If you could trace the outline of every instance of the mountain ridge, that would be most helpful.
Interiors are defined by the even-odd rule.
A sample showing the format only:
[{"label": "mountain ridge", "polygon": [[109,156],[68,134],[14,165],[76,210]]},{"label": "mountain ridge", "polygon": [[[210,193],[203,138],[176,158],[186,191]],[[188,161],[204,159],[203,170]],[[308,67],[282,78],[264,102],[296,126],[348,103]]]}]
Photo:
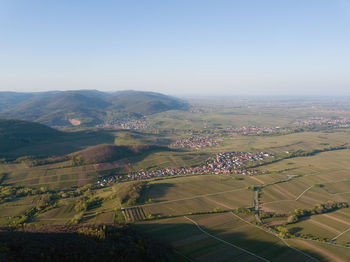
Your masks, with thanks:
[{"label": "mountain ridge", "polygon": [[37,122],[51,126],[68,126],[72,125],[72,120],[82,126],[93,126],[125,118],[134,117],[140,117],[170,110],[181,110],[188,109],[188,104],[184,101],[180,99],[162,94],[153,92],[149,92],[129,90],[120,91],[107,93],[96,90],[75,90],[71,91],[56,91],[32,93],[0,92],[0,118],[9,119],[16,119]]}]

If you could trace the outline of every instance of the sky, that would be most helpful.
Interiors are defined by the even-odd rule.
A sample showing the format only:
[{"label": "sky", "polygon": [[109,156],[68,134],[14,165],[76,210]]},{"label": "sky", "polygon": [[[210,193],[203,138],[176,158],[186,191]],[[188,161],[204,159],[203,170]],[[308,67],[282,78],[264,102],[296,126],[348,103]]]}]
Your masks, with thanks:
[{"label": "sky", "polygon": [[133,89],[159,92],[177,95],[295,95],[339,96],[350,95],[350,0],[141,0],[125,0],[121,1],[93,0],[0,0],[0,91],[22,91],[27,92],[53,90],[94,89],[105,91]]}]

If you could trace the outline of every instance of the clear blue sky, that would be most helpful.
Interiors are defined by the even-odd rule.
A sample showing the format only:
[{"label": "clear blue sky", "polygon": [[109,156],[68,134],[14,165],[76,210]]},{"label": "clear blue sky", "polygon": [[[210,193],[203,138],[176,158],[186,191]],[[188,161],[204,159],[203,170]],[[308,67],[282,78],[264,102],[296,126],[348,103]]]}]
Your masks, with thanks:
[{"label": "clear blue sky", "polygon": [[121,90],[126,89],[149,90],[172,94],[180,94],[285,95],[350,95],[350,0],[171,0],[141,0],[125,0],[121,1],[87,0],[0,0],[0,90],[32,91],[78,89]]}]

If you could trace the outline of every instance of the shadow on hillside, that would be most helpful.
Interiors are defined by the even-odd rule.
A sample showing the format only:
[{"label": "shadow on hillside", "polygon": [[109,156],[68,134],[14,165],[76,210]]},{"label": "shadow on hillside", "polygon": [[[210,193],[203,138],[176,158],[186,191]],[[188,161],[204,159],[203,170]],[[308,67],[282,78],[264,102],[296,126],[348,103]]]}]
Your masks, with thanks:
[{"label": "shadow on hillside", "polygon": [[102,144],[113,144],[114,140],[113,134],[107,131],[101,130],[92,131],[90,130],[84,130],[86,131],[69,132],[65,132],[52,138],[48,139],[36,144],[33,144],[23,147],[7,152],[5,156],[11,158],[16,158],[20,156],[34,156],[39,157],[60,156],[68,154],[87,148],[87,147]]},{"label": "shadow on hillside", "polygon": [[[167,222],[162,225],[162,220],[158,220],[158,223],[144,223],[135,225],[137,229],[156,240],[170,245],[185,256],[197,261],[265,261],[256,257],[205,234],[198,229],[196,225],[192,224],[186,224],[182,223],[172,224]],[[313,260],[301,253],[291,248],[277,244],[276,240],[272,241],[262,241],[263,237],[254,233],[231,232],[229,228],[222,230],[214,230],[201,226],[203,230],[227,242],[237,246],[268,260],[274,262],[312,262]],[[320,261],[328,261],[316,253],[308,250],[307,253]],[[219,224],[220,217],[215,223]]]},{"label": "shadow on hillside", "polygon": [[132,135],[133,138],[140,139],[146,142],[146,143],[155,144],[166,146],[167,146],[173,142],[174,141],[165,136],[167,135],[159,134],[147,133],[146,135],[145,133],[135,130],[131,130],[127,131]]},{"label": "shadow on hillside", "polygon": [[152,199],[152,203],[162,202],[162,200],[157,200],[159,201],[154,200],[154,198],[160,198],[166,195],[167,191],[172,187],[174,187],[174,184],[168,183],[158,183],[156,184],[150,184],[142,190],[140,196],[137,201],[137,204],[142,204],[151,199]]},{"label": "shadow on hillside", "polygon": [[[145,152],[141,154],[132,156],[127,158],[127,160],[133,164],[137,164],[137,163],[142,161],[143,160],[148,156],[151,154],[155,153],[164,152],[181,152],[174,149],[168,147],[162,146],[160,146]],[[157,164],[153,165],[155,166],[149,166],[148,169],[155,168],[159,169]]]},{"label": "shadow on hillside", "polygon": [[101,226],[89,225],[91,226],[42,226],[38,228],[34,227],[30,229],[13,231],[9,229],[0,229],[0,262],[66,262],[70,261],[75,262],[86,261],[90,262],[97,261],[150,261],[170,261],[169,257],[170,249],[165,245],[155,241],[129,227],[121,227],[107,226],[105,231]]},{"label": "shadow on hillside", "polygon": [[[61,261],[147,261],[179,261],[179,257],[171,259],[175,254],[168,248],[169,244],[184,255],[196,261],[241,261],[250,262],[263,260],[205,234],[198,229],[195,224],[181,223],[166,223],[162,224],[162,220],[158,220],[158,224],[153,222],[138,224],[134,227],[121,228],[108,225],[102,240],[98,229],[102,227],[90,225],[94,230],[84,230],[85,234],[78,234],[79,229],[86,228],[86,225],[72,226],[42,226],[38,228],[34,227],[25,232],[21,229],[15,231],[0,229],[0,261],[8,262],[13,261],[35,262],[48,261],[56,262]],[[203,230],[221,239],[273,262],[312,262],[308,257],[288,247],[279,245],[274,241],[264,241],[262,236],[255,233],[230,232],[228,227],[224,230],[211,230],[203,226]],[[327,260],[314,252],[307,253],[323,262]]]},{"label": "shadow on hillside", "polygon": [[295,234],[302,231],[304,229],[301,227],[295,226],[297,227],[293,227],[288,230],[293,234]]}]

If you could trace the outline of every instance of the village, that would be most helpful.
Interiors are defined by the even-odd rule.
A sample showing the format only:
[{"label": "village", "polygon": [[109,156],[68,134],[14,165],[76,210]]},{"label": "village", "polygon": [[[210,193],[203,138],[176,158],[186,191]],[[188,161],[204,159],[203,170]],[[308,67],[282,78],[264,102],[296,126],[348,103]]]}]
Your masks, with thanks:
[{"label": "village", "polygon": [[170,147],[179,148],[195,148],[197,149],[207,147],[215,146],[223,142],[215,137],[205,136],[194,137],[196,136],[190,136],[192,137],[181,139],[180,139],[170,145]]},{"label": "village", "polygon": [[152,127],[143,119],[130,119],[128,120],[122,120],[114,121],[111,123],[100,125],[97,127],[110,128],[114,129],[131,130],[145,130],[152,129]]},{"label": "village", "polygon": [[268,153],[264,152],[255,153],[239,152],[225,152],[223,153],[219,153],[213,158],[208,160],[205,165],[201,166],[187,168],[183,167],[179,168],[166,168],[157,170],[145,171],[141,171],[122,176],[123,175],[112,175],[101,179],[97,181],[97,186],[103,187],[109,184],[124,181],[139,180],[148,179],[165,176],[184,175],[213,174],[233,174],[250,175],[254,175],[258,174],[258,170],[243,168],[243,165],[248,162],[252,162],[261,161],[269,157],[274,157]]},{"label": "village", "polygon": [[332,118],[319,117],[316,117],[312,118],[305,120],[296,121],[294,124],[301,126],[312,126],[317,125],[322,126],[320,125],[331,127],[337,127],[339,128],[350,127],[350,119],[342,117]]},{"label": "village", "polygon": [[281,132],[282,129],[279,127],[272,128],[270,127],[258,127],[254,126],[248,127],[242,126],[244,127],[236,128],[226,128],[225,131],[226,134],[235,134],[247,136],[251,135],[252,136],[256,135],[269,134]]}]

